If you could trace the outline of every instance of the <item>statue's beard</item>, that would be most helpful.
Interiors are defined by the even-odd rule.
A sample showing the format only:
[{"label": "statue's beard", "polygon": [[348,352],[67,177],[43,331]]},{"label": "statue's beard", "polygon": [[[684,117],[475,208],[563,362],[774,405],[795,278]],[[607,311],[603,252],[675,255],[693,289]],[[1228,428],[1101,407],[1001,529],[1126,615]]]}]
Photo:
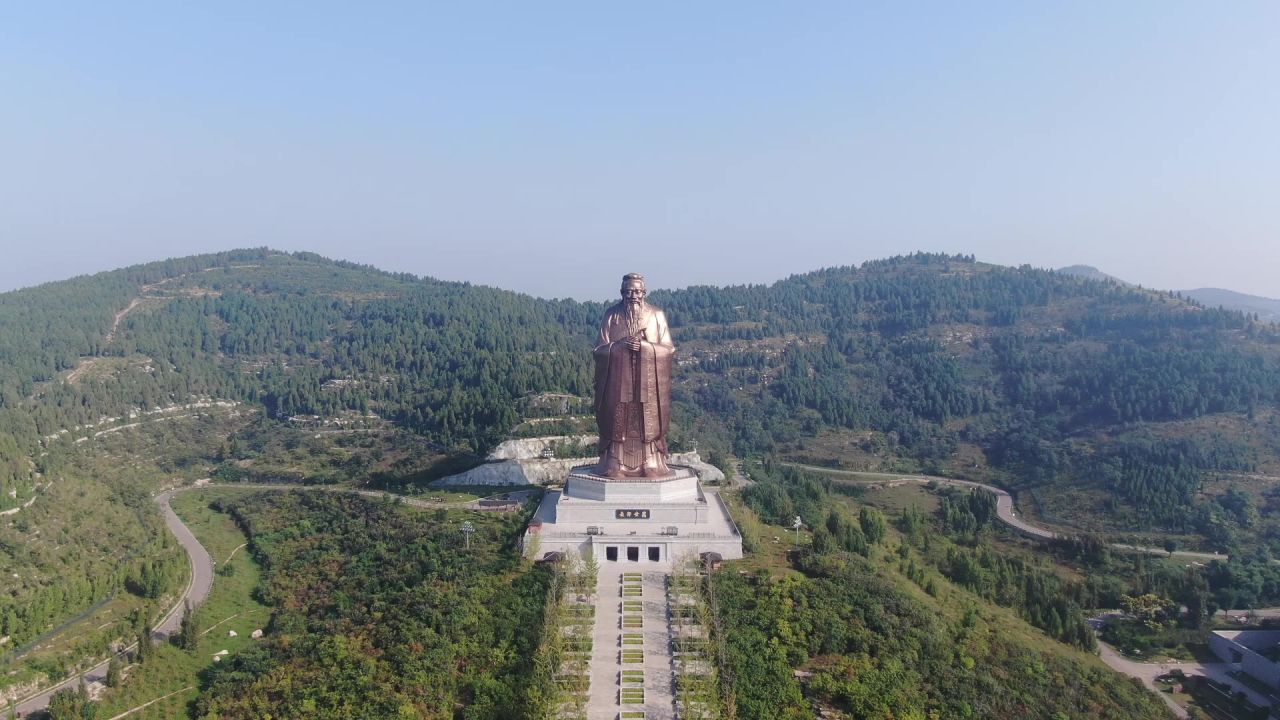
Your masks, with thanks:
[{"label": "statue's beard", "polygon": [[645,325],[644,321],[646,316],[644,301],[638,301],[636,302],[627,302],[625,309],[625,318],[630,335],[635,335],[642,331]]}]

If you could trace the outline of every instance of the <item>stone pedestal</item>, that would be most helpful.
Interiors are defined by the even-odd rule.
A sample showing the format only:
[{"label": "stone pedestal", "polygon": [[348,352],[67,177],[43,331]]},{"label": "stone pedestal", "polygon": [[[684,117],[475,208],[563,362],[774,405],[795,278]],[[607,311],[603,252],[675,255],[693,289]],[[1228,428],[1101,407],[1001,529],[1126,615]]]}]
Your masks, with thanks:
[{"label": "stone pedestal", "polygon": [[685,466],[671,466],[672,474],[660,479],[636,478],[614,479],[595,474],[595,464],[571,468],[563,492],[552,491],[545,496],[528,530],[527,544],[536,534],[539,552],[568,552],[592,555],[601,563],[655,563],[667,567],[681,557],[694,557],[703,552],[714,552],[727,559],[741,558],[741,538],[723,502],[717,495],[702,488],[697,473]]},{"label": "stone pedestal", "polygon": [[636,478],[614,479],[595,474],[595,465],[572,467],[566,482],[566,497],[610,503],[668,503],[693,502],[698,499],[698,476],[690,468],[671,465],[672,475],[659,479]]}]

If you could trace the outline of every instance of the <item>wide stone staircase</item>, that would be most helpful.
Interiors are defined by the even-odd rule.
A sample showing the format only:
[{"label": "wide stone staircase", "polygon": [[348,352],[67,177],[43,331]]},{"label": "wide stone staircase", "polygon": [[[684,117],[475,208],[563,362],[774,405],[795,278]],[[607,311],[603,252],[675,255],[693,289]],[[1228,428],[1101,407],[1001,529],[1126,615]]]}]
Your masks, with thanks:
[{"label": "wide stone staircase", "polygon": [[608,567],[599,573],[591,669],[590,695],[587,710],[587,720],[674,720],[673,676],[670,612],[667,588],[668,574],[662,571]]}]

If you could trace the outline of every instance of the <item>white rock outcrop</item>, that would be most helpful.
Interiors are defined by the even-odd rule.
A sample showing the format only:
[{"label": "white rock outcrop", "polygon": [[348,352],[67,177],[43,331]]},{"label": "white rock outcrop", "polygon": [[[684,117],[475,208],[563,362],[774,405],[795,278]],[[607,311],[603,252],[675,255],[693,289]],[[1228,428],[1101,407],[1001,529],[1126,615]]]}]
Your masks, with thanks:
[{"label": "white rock outcrop", "polygon": [[562,445],[595,446],[599,437],[595,435],[572,435],[570,436],[550,436],[531,438],[517,438],[502,442],[489,453],[487,460],[493,461],[506,460],[541,459],[544,451]]},{"label": "white rock outcrop", "polygon": [[[599,462],[597,457],[562,459],[508,459],[486,463],[470,470],[443,478],[432,483],[431,486],[497,486],[558,484],[564,481],[572,467]],[[724,475],[719,469],[702,461],[697,452],[674,453],[670,460],[672,464],[687,466],[697,472],[702,483],[718,483],[724,481]],[[594,442],[595,436],[580,436],[589,438]]]}]

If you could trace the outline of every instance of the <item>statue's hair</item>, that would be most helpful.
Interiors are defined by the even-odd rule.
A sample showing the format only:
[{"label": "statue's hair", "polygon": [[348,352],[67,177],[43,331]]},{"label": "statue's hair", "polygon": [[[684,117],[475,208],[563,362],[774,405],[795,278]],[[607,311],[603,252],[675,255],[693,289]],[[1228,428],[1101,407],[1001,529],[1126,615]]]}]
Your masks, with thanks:
[{"label": "statue's hair", "polygon": [[622,284],[625,286],[628,281],[637,281],[644,285],[645,281],[645,278],[643,274],[637,273],[626,273],[622,279]]}]

